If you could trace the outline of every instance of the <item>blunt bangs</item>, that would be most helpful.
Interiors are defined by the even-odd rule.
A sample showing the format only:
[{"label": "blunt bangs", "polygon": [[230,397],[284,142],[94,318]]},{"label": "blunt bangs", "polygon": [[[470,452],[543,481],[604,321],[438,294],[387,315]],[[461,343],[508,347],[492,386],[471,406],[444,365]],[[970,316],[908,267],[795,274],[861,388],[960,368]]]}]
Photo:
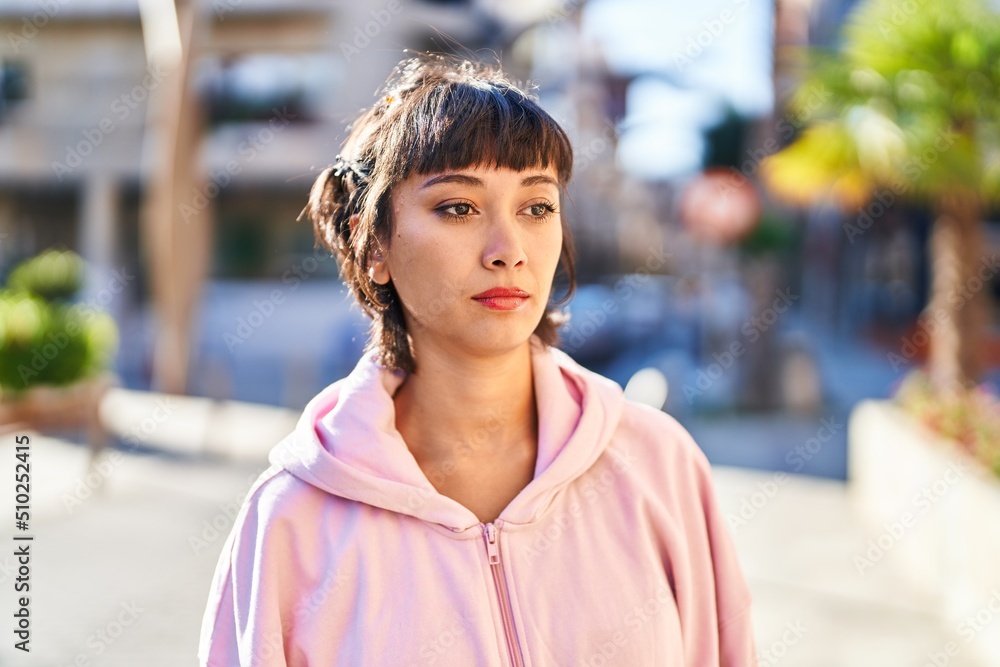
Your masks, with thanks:
[{"label": "blunt bangs", "polygon": [[561,186],[566,186],[572,175],[572,147],[564,131],[531,99],[515,88],[477,81],[441,83],[426,96],[412,96],[413,104],[402,102],[391,131],[384,135],[385,145],[379,147],[379,156],[392,156],[384,166],[388,183],[398,183],[413,174],[427,174],[472,167],[507,168],[518,171],[534,168],[547,169],[552,162]]}]

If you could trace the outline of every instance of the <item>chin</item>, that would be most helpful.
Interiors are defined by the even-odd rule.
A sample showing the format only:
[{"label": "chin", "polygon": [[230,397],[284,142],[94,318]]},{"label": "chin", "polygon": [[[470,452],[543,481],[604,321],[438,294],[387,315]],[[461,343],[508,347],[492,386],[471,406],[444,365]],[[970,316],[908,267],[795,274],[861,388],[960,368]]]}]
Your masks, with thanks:
[{"label": "chin", "polygon": [[487,353],[503,352],[515,349],[528,342],[536,327],[524,322],[512,323],[494,322],[486,326],[473,326],[462,336],[465,347]]}]

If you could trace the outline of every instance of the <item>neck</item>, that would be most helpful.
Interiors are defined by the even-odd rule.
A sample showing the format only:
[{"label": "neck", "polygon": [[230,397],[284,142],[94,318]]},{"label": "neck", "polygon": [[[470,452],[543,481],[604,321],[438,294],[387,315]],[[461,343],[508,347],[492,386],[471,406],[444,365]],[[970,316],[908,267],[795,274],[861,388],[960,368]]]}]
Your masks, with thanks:
[{"label": "neck", "polygon": [[530,342],[507,353],[487,358],[467,356],[426,343],[419,348],[418,372],[408,375],[394,396],[397,428],[418,462],[434,465],[449,462],[455,465],[488,463],[534,456],[537,448],[537,416],[533,381]]}]

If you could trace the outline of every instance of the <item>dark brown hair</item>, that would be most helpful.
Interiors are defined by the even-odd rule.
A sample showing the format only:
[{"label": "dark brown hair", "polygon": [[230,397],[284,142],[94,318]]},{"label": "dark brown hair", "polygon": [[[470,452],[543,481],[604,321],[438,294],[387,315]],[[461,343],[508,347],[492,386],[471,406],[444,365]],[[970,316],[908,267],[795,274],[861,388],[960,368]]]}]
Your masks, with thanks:
[{"label": "dark brown hair", "polygon": [[[478,166],[521,170],[554,166],[563,194],[572,174],[573,154],[569,138],[555,120],[539,106],[536,99],[509,80],[499,67],[446,55],[420,54],[398,63],[375,102],[352,123],[336,164],[326,168],[314,181],[304,213],[312,220],[317,242],[338,257],[344,282],[373,321],[366,352],[377,348],[380,364],[410,373],[416,370],[399,297],[391,281],[383,286],[371,280],[367,272],[373,258],[391,243],[393,226],[390,198],[393,187],[413,174],[429,174]],[[554,305],[567,302],[575,290],[574,244],[563,216],[563,244],[559,263],[568,277],[568,290]],[[534,332],[546,346],[558,343],[558,328],[567,318],[549,305]],[[352,234],[350,219],[355,214],[358,218]]]}]

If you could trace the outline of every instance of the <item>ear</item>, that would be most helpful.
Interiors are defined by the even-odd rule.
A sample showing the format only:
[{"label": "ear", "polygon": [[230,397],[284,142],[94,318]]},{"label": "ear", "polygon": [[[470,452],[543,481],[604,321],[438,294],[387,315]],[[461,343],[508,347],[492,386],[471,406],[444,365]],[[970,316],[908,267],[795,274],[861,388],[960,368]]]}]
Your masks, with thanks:
[{"label": "ear", "polygon": [[[368,270],[369,277],[372,281],[383,285],[388,283],[391,277],[381,250],[377,246],[373,252],[372,260]],[[359,214],[352,214],[349,219],[350,234],[353,238],[354,231],[359,221]]]},{"label": "ear", "polygon": [[387,284],[391,278],[389,271],[385,262],[380,260],[370,266],[368,272],[369,276],[372,281],[381,285]]},{"label": "ear", "polygon": [[373,251],[372,260],[368,270],[368,274],[371,280],[381,285],[387,284],[391,278],[386,261],[380,249],[377,246]]}]

